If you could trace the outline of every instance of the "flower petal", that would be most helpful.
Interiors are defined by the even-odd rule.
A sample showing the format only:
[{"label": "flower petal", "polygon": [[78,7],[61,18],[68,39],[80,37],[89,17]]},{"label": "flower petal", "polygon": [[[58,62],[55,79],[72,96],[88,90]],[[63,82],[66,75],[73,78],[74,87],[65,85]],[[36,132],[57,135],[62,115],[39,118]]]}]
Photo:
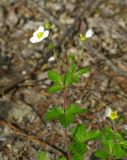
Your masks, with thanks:
[{"label": "flower petal", "polygon": [[34,37],[31,37],[30,40],[31,43],[36,43],[37,41],[38,40]]},{"label": "flower petal", "polygon": [[41,26],[38,28],[39,32],[44,32],[44,28],[45,27]]},{"label": "flower petal", "polygon": [[86,38],[91,38],[93,35],[93,31],[94,30],[90,29],[88,31],[87,29],[86,35],[85,33]]},{"label": "flower petal", "polygon": [[36,37],[39,31],[40,30],[36,30],[33,34],[33,37]]},{"label": "flower petal", "polygon": [[44,38],[48,37],[49,33],[49,31],[47,30],[45,31],[44,32]]},{"label": "flower petal", "polygon": [[105,111],[105,117],[109,117],[109,116],[112,111],[110,107],[107,107]]},{"label": "flower petal", "polygon": [[47,60],[50,62],[56,61],[55,60],[55,58],[56,57],[52,56]]}]

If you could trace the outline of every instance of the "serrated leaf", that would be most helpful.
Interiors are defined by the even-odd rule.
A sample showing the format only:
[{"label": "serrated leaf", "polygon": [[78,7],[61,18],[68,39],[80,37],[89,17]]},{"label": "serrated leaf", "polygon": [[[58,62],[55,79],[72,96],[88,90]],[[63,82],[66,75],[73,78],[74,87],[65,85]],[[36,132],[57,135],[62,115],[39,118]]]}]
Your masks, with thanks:
[{"label": "serrated leaf", "polygon": [[55,83],[55,84],[60,85],[62,86],[63,80],[62,81],[62,76],[58,73],[54,71],[48,71],[48,75],[49,79]]},{"label": "serrated leaf", "polygon": [[115,135],[114,135],[116,139],[118,139],[120,141],[124,140],[123,139],[122,135],[120,133],[116,132],[115,131]]},{"label": "serrated leaf", "polygon": [[80,125],[78,125],[75,129],[74,131],[73,129],[73,136],[75,141],[78,142],[87,142],[87,141],[96,139],[100,136],[100,132],[95,130],[91,131],[87,131],[85,127],[86,126]]},{"label": "serrated leaf", "polygon": [[60,107],[55,108],[57,107],[53,108],[50,108],[46,113],[45,112],[44,119],[48,120],[52,120],[57,119],[62,115],[63,115],[64,112],[62,108]]},{"label": "serrated leaf", "polygon": [[87,148],[87,145],[85,143],[75,142],[69,145],[69,149],[71,153],[78,153],[82,155],[86,152]]},{"label": "serrated leaf", "polygon": [[70,80],[70,84],[77,83],[79,82],[79,79],[78,75],[74,75],[76,74],[72,75],[71,79]]},{"label": "serrated leaf", "polygon": [[127,140],[122,140],[120,143],[121,146],[127,150]]},{"label": "serrated leaf", "polygon": [[74,119],[76,114],[80,114],[84,112],[85,112],[85,110],[80,108],[80,107],[74,104],[70,104],[72,105],[68,106],[68,108],[67,108],[65,113],[62,115],[61,116],[60,118],[59,116],[59,120],[61,124],[62,125],[66,128],[67,127],[72,123]]},{"label": "serrated leaf", "polygon": [[109,155],[106,151],[100,150],[98,151],[97,151],[95,155],[99,158],[103,159],[104,160],[108,160],[106,159],[110,156]]},{"label": "serrated leaf", "polygon": [[113,139],[114,133],[113,135],[113,130],[111,128],[107,127],[103,129],[102,134],[102,135],[104,138],[105,139],[110,140],[108,139]]},{"label": "serrated leaf", "polygon": [[78,125],[73,131],[73,137],[76,142],[78,142],[82,143],[84,141],[86,134],[86,128],[82,125]]},{"label": "serrated leaf", "polygon": [[100,131],[94,130],[90,131],[87,131],[86,135],[84,139],[84,141],[94,140],[100,137]]},{"label": "serrated leaf", "polygon": [[39,151],[37,154],[37,160],[50,160],[47,153],[43,152],[44,151]]},{"label": "serrated leaf", "polygon": [[73,62],[70,66],[69,70],[67,71],[64,77],[64,82],[65,86],[69,85],[71,83],[71,79],[73,76],[74,72],[76,68],[76,66]]},{"label": "serrated leaf", "polygon": [[72,155],[72,160],[83,160],[83,155],[79,154],[80,153],[76,153]]},{"label": "serrated leaf", "polygon": [[71,114],[69,115],[65,113],[66,114],[62,114],[59,118],[59,120],[62,126],[64,126],[66,128],[71,124],[74,119],[74,115]]},{"label": "serrated leaf", "polygon": [[111,154],[112,154],[113,146],[114,148],[114,143],[113,139],[108,139],[110,140],[103,138],[102,141],[103,145],[105,146],[107,151]]},{"label": "serrated leaf", "polygon": [[84,67],[86,68],[82,68],[77,71],[76,71],[75,75],[80,76],[83,74],[90,72],[90,68],[88,67]]},{"label": "serrated leaf", "polygon": [[64,88],[62,86],[58,85],[54,85],[52,86],[48,89],[49,94],[50,93],[55,93],[62,90]]},{"label": "serrated leaf", "polygon": [[86,110],[81,108],[77,105],[76,104],[73,104],[69,105],[66,111],[67,114],[80,114],[85,112]]},{"label": "serrated leaf", "polygon": [[116,159],[125,158],[123,157],[127,155],[125,151],[126,150],[123,150],[119,144],[114,144],[113,149],[113,155],[114,155]]}]

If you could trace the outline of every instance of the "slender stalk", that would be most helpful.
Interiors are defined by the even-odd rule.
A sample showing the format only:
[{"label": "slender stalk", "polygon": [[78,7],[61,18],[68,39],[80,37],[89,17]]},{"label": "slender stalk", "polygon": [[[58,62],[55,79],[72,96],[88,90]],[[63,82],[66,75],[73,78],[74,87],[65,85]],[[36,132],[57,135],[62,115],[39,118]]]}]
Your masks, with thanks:
[{"label": "slender stalk", "polygon": [[83,56],[84,46],[84,42],[82,42],[81,47],[81,52],[79,58],[79,63],[81,63]]},{"label": "slender stalk", "polygon": [[[64,128],[65,138],[66,147],[67,153],[67,159],[70,160],[71,158],[71,156],[68,150],[68,137],[67,128]],[[64,110],[64,114],[66,114],[66,110],[68,105],[67,102],[67,88],[65,88],[64,93],[64,105],[63,103]],[[65,120],[66,120],[66,119],[65,118]]]},{"label": "slender stalk", "polygon": [[[114,146],[116,141],[115,138],[115,131],[116,133],[115,125],[115,121],[113,120],[109,121],[111,122],[111,126],[113,131],[113,144]],[[113,160],[114,159],[113,156],[114,158],[113,154],[113,150],[112,149],[112,153],[111,158],[110,156],[108,160]]]}]

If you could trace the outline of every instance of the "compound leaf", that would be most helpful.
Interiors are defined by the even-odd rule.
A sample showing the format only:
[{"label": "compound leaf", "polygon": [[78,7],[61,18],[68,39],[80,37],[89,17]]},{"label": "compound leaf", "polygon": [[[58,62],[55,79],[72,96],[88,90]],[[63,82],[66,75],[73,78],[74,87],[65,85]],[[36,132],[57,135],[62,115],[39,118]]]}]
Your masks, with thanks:
[{"label": "compound leaf", "polygon": [[60,107],[58,108],[51,108],[45,113],[44,118],[45,119],[50,121],[56,119],[57,119],[62,115],[63,115],[64,112],[62,108]]},{"label": "compound leaf", "polygon": [[62,76],[58,73],[54,71],[48,71],[48,76],[50,80],[54,82],[54,83],[62,86],[63,83]]}]

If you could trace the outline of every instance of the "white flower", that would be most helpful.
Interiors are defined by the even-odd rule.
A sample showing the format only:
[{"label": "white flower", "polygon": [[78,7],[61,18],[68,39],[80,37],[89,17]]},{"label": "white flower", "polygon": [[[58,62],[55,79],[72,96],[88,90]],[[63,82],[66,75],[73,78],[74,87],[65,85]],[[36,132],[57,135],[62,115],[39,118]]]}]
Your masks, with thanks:
[{"label": "white flower", "polygon": [[55,60],[55,58],[56,57],[52,56],[47,60],[50,62],[56,61]]},{"label": "white flower", "polygon": [[105,111],[105,117],[112,119],[110,120],[114,120],[120,117],[118,115],[117,112],[118,111],[111,111],[113,110],[109,107],[107,107]]},{"label": "white flower", "polygon": [[80,41],[85,42],[85,41],[93,36],[93,30],[92,29],[88,29],[85,34],[81,34],[79,35]]},{"label": "white flower", "polygon": [[93,35],[93,30],[92,29],[88,29],[86,32],[85,37],[87,38],[91,38]]},{"label": "white flower", "polygon": [[33,34],[33,35],[30,39],[31,44],[32,43],[36,43],[40,42],[47,37],[48,37],[49,33],[49,31],[47,30],[44,31],[44,27],[42,26],[41,26],[37,29],[39,30],[36,30]]}]

